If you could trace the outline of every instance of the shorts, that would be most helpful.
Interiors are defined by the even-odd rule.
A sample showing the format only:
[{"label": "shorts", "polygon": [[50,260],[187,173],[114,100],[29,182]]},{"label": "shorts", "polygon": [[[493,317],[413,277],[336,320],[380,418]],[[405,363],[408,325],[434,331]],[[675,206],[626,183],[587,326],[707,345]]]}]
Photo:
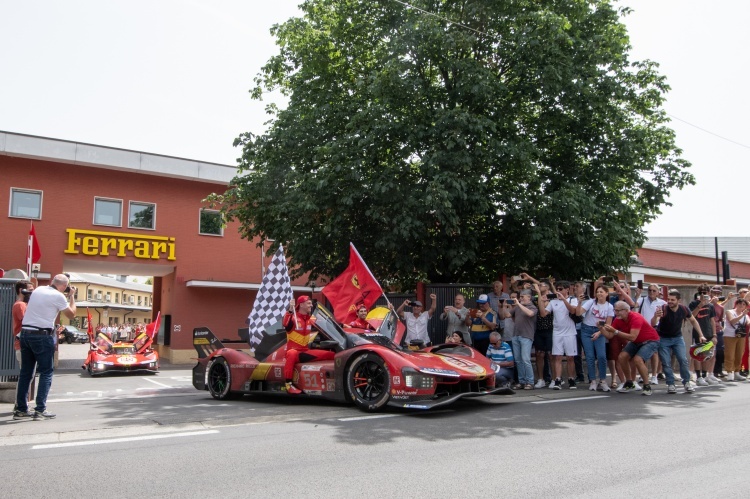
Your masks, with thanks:
[{"label": "shorts", "polygon": [[577,335],[569,336],[565,336],[553,335],[553,342],[552,355],[558,355],[575,356],[578,354],[577,347]]},{"label": "shorts", "polygon": [[639,344],[630,341],[622,350],[627,353],[632,358],[637,355],[647,362],[658,351],[660,343],[659,341],[649,341]]},{"label": "shorts", "polygon": [[[703,336],[707,339],[705,340],[711,341],[714,337],[713,333],[709,330],[710,331],[703,331]],[[695,344],[699,343],[699,336],[695,330],[694,329],[692,335],[693,339],[693,343]]]},{"label": "shorts", "polygon": [[540,352],[551,352],[553,347],[553,334],[552,330],[540,330],[535,332],[534,339],[534,347],[535,351]]}]

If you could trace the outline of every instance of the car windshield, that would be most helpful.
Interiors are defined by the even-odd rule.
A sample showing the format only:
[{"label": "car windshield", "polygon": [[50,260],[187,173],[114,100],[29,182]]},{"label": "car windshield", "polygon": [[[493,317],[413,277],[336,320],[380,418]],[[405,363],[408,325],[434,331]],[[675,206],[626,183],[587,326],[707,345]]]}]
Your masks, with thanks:
[{"label": "car windshield", "polygon": [[378,333],[368,332],[364,332],[359,334],[350,334],[349,337],[351,338],[354,345],[373,344],[381,345],[394,350],[405,350],[396,344],[389,338]]},{"label": "car windshield", "polygon": [[74,326],[69,325],[65,328],[70,332],[75,333],[81,332],[79,329]]},{"label": "car windshield", "polygon": [[129,354],[133,354],[135,353],[135,349],[132,345],[129,345],[125,346],[115,346],[114,350],[116,354],[121,355]]}]

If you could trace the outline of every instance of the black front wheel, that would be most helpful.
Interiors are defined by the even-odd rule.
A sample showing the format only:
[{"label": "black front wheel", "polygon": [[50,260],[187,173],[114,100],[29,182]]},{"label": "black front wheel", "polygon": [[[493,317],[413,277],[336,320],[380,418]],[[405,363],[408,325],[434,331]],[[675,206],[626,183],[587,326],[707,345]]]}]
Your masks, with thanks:
[{"label": "black front wheel", "polygon": [[207,381],[209,391],[212,397],[218,400],[224,400],[236,397],[236,394],[230,393],[231,381],[231,371],[228,363],[224,357],[218,357],[212,362],[208,372],[208,377]]},{"label": "black front wheel", "polygon": [[390,376],[382,358],[372,353],[368,353],[355,359],[349,367],[346,378],[348,392],[355,404],[361,409],[368,412],[378,411],[386,405],[389,399],[390,385]]}]

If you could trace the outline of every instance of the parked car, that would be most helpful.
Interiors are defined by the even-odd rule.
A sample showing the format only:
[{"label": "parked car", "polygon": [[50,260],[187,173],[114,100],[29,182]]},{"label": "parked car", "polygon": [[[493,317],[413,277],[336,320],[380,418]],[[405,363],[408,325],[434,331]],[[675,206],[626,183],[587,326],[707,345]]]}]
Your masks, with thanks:
[{"label": "parked car", "polygon": [[89,340],[88,334],[72,325],[66,325],[59,329],[58,330],[58,334],[59,342],[65,342],[69,344],[76,342],[83,344],[87,343]]}]

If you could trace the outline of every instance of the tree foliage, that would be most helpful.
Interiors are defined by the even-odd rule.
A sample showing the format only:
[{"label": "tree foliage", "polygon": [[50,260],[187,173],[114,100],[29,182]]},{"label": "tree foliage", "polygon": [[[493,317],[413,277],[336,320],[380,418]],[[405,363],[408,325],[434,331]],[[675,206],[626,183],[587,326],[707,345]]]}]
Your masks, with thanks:
[{"label": "tree foliage", "polygon": [[629,39],[619,11],[605,0],[413,0],[413,8],[391,0],[307,0],[300,6],[304,15],[271,28],[280,50],[261,70],[252,93],[255,99],[278,90],[289,99],[284,109],[269,104],[269,129],[262,135],[244,133],[234,143],[242,147],[240,171],[224,194],[212,196],[229,220],[240,220],[242,237],[267,237],[284,243],[296,271],[335,276],[347,265],[348,243],[353,242],[379,280],[408,287],[417,280],[437,282],[487,282],[503,271],[553,272],[570,277],[588,277],[623,268],[645,238],[643,226],[658,215],[671,189],[694,183],[661,107],[668,88],[655,63],[629,61]]}]

